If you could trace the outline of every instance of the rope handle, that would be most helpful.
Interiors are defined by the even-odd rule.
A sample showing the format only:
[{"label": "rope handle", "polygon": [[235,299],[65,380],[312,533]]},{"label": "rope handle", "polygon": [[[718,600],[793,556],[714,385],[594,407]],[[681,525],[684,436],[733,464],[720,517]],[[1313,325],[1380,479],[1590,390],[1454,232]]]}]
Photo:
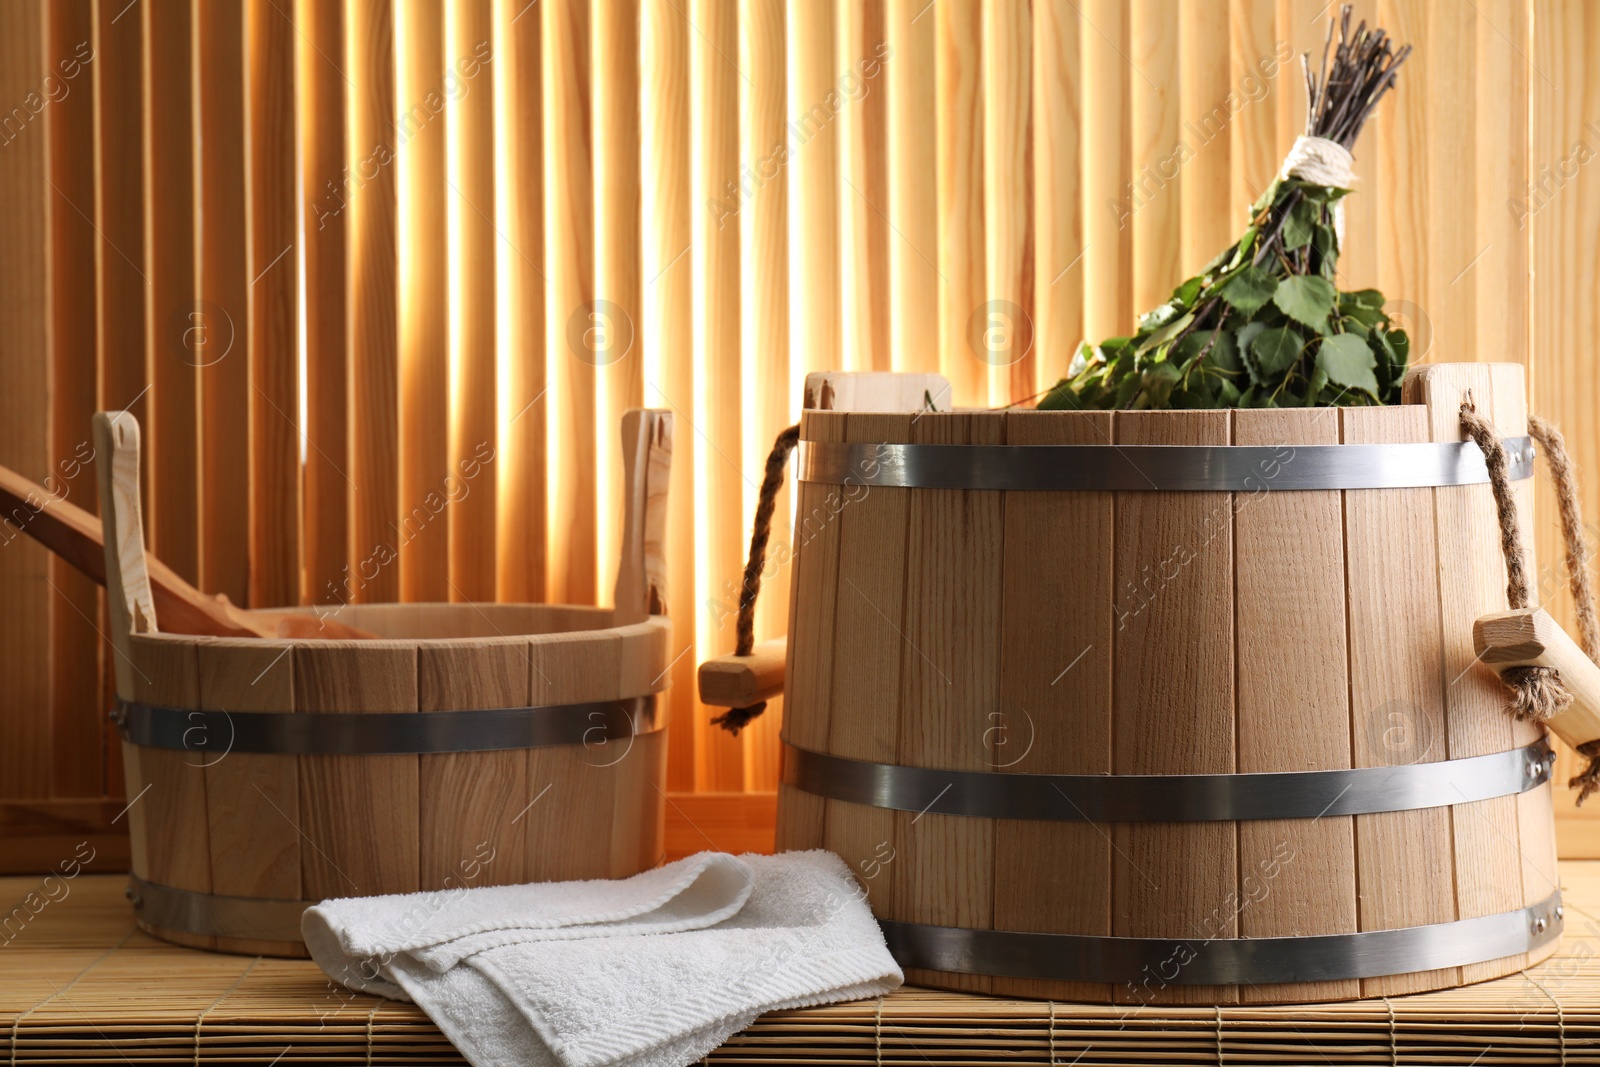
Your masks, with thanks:
[{"label": "rope handle", "polygon": [[[754,620],[756,603],[761,587],[776,500],[783,483],[784,468],[799,439],[800,427],[797,423],[779,433],[768,456],[753,523],[747,562],[743,575],[736,628],[735,656],[749,657],[754,649]],[[743,727],[763,713],[767,701],[758,701],[748,706],[732,708],[711,720],[736,736]]]},{"label": "rope handle", "polygon": [[[1597,617],[1575,472],[1561,432],[1543,419],[1529,415],[1528,429],[1548,463],[1555,483],[1566,550],[1569,585],[1574,599],[1581,648],[1589,660],[1600,663],[1600,622]],[[1512,610],[1528,610],[1531,599],[1527,559],[1523,547],[1515,500],[1509,483],[1507,455],[1494,424],[1478,412],[1470,394],[1460,407],[1461,427],[1483,452],[1496,505],[1508,577],[1507,598]],[[1541,664],[1506,667],[1499,675],[1511,692],[1508,711],[1519,720],[1543,723],[1567,711],[1574,699],[1556,669]],[[1600,788],[1600,739],[1576,745],[1576,751],[1588,761],[1584,769],[1567,784],[1579,790],[1578,805]]]}]

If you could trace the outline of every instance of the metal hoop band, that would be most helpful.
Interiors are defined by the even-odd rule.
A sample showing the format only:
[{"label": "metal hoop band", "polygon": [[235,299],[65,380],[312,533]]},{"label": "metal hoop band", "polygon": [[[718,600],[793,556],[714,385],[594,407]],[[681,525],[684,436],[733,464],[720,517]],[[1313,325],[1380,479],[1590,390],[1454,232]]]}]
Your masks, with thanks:
[{"label": "metal hoop band", "polygon": [[969,929],[880,920],[889,950],[903,967],[1034,979],[1123,983],[1159,988],[1164,985],[1234,985],[1339,980],[1415,972],[1482,962],[1529,952],[1559,936],[1563,925],[1560,892],[1524,909],[1433,925],[1318,936],[1196,939],[1136,938]]},{"label": "metal hoop band", "polygon": [[252,898],[206,894],[147,882],[130,873],[126,894],[142,922],[164,929],[201,935],[251,940],[301,942],[300,922],[302,913],[315,901]]},{"label": "metal hoop band", "polygon": [[[1477,484],[1489,481],[1482,452],[1474,442],[1359,445],[1231,446],[1133,445],[1069,445],[1047,446],[855,443],[803,441],[799,480],[842,485],[1020,491],[1229,491],[1236,492],[1408,488]],[[1531,478],[1535,447],[1529,437],[1505,438],[1511,480]]]},{"label": "metal hoop band", "polygon": [[1548,781],[1554,756],[1543,738],[1524,748],[1481,756],[1399,766],[1316,771],[1185,775],[1058,775],[946,770],[875,763],[829,755],[785,745],[783,782],[813,795],[886,809],[973,817],[1075,822],[1174,822],[1314,818],[1438,807],[1523,793]]},{"label": "metal hoop band", "polygon": [[653,694],[623,700],[547,706],[432,712],[376,713],[297,713],[175,709],[119,700],[112,716],[125,740],[140,746],[191,751],[203,755],[231,752],[295,754],[412,754],[500,750],[597,743],[656,732],[666,725]]}]

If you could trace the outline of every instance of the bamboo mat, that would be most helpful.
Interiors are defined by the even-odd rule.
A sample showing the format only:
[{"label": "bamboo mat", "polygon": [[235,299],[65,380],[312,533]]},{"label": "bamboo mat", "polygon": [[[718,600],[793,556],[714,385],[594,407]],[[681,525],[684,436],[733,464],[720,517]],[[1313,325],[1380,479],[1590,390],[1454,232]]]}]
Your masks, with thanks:
[{"label": "bamboo mat", "polygon": [[[1449,991],[1385,1000],[1288,1007],[1131,1008],[1010,1000],[908,988],[880,1000],[769,1014],[709,1058],[717,1064],[1077,1064],[1413,1064],[1600,1063],[1600,861],[1562,864],[1568,931],[1557,955],[1522,975]],[[435,1027],[414,1007],[335,989],[311,963],[219,955],[170,946],[135,930],[120,876],[86,876],[48,887],[58,899],[38,908],[47,887],[38,877],[0,878],[0,904],[8,910],[36,891],[34,918],[0,924],[0,1058],[10,1063],[117,1064],[425,1064],[462,1062]]]}]

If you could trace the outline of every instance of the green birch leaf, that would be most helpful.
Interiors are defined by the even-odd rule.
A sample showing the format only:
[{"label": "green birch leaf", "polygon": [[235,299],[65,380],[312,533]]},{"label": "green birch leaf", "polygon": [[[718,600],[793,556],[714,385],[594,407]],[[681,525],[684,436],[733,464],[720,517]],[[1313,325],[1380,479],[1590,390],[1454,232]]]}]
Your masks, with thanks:
[{"label": "green birch leaf", "polygon": [[1312,241],[1320,212],[1318,204],[1307,198],[1302,198],[1294,207],[1285,221],[1282,236],[1285,249],[1291,251],[1304,247]]},{"label": "green birch leaf", "polygon": [[1299,333],[1288,327],[1273,327],[1262,331],[1251,342],[1250,349],[1258,385],[1276,384],[1297,360],[1304,341]]},{"label": "green birch leaf", "polygon": [[1380,388],[1374,372],[1376,360],[1366,341],[1351,334],[1340,334],[1321,338],[1316,360],[1316,368],[1325,373],[1329,382],[1345,388],[1360,390],[1375,396]]},{"label": "green birch leaf", "polygon": [[1335,303],[1336,291],[1333,285],[1324,278],[1306,275],[1294,275],[1284,279],[1278,283],[1272,295],[1273,303],[1289,317],[1319,331],[1326,326]]},{"label": "green birch leaf", "polygon": [[1233,332],[1224,329],[1217,336],[1207,356],[1207,362],[1216,369],[1231,373],[1238,373],[1244,369],[1240,359]]},{"label": "green birch leaf", "polygon": [[1224,301],[1245,315],[1251,314],[1263,307],[1273,296],[1279,282],[1258,267],[1247,266],[1220,287],[1219,294]]}]

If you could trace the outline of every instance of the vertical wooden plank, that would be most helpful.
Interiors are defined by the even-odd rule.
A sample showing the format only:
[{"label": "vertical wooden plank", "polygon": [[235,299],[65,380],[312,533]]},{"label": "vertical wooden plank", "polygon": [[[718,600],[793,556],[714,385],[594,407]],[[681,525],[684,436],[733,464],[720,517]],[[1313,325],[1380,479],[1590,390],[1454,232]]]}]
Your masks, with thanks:
[{"label": "vertical wooden plank", "polygon": [[1124,58],[1129,46],[1129,15],[1121,0],[1089,0],[1080,7],[1082,20],[1093,30],[1079,33],[1083,85],[1095,87],[1095,104],[1085,108],[1082,174],[1085,250],[1084,334],[1093,344],[1106,337],[1126,335],[1134,322],[1132,224],[1122,200],[1132,161],[1130,79],[1136,76]]},{"label": "vertical wooden plank", "polygon": [[551,603],[594,603],[596,594],[596,450],[595,366],[586,340],[594,291],[593,126],[591,108],[590,17],[588,0],[558,0],[543,4],[538,15],[544,19],[544,126],[547,137],[547,194],[549,297],[548,315],[550,407],[547,415],[554,470],[550,473],[547,586]]},{"label": "vertical wooden plank", "polygon": [[[146,880],[163,886],[201,893],[212,893],[205,761],[193,750],[141,748],[137,759],[142,799],[128,798],[142,811]],[[133,634],[129,642],[133,701],[186,710],[200,708],[197,646],[210,639],[186,639],[167,636]],[[163,937],[196,948],[214,948],[214,937],[164,930]]]},{"label": "vertical wooden plank", "polygon": [[[453,260],[464,251],[465,236],[451,257],[451,215],[462,216],[462,194],[451,188],[446,165],[455,122],[465,100],[483,95],[479,86],[451,77],[452,93],[443,80],[458,56],[447,47],[449,14],[442,0],[415,0],[397,12],[399,104],[398,131],[405,147],[395,163],[400,224],[398,338],[401,433],[399,444],[400,513],[398,566],[401,598],[408,601],[443,602],[453,599],[451,535],[457,505],[449,504],[453,467],[451,364],[459,355],[451,319],[452,298],[463,282],[452,271]],[[449,100],[465,90],[463,101]]]},{"label": "vertical wooden plank", "polygon": [[[1234,563],[1231,497],[1221,493],[1120,493],[1115,502],[1115,608],[1112,745],[1114,774],[1234,773],[1235,707],[1232,575]],[[1117,855],[1113,862],[1114,936],[1237,937],[1237,847],[1234,827],[1226,823],[1118,824],[1113,831]],[[1117,444],[1229,444],[1229,412],[1118,412],[1113,426]],[[1234,988],[1163,984],[1158,972],[1136,986],[1131,982],[1113,991],[1119,1002],[1232,1003],[1238,999]]]},{"label": "vertical wooden plank", "polygon": [[1131,85],[1131,173],[1122,194],[1120,207],[1132,229],[1133,265],[1132,305],[1137,313],[1159,305],[1183,277],[1181,251],[1182,187],[1189,179],[1181,164],[1179,106],[1181,81],[1170,74],[1180,68],[1180,23],[1165,0],[1134,0],[1129,12]]},{"label": "vertical wooden plank", "polygon": [[[1251,491],[1234,494],[1234,619],[1237,665],[1237,772],[1244,773],[1342,769],[1350,766],[1342,501],[1338,491],[1275,492],[1274,478],[1293,469],[1296,446],[1339,444],[1338,412],[1324,409],[1295,411],[1240,410],[1233,413],[1233,444],[1276,447],[1273,464],[1255,472]],[[1354,824],[1351,817],[1328,816],[1312,819],[1238,822],[1239,937],[1263,937],[1351,933],[1357,930]],[[1241,987],[1238,998],[1244,1003],[1307,999],[1348,999],[1360,996],[1359,980]],[[1285,709],[1293,709],[1294,728],[1285,728]]]},{"label": "vertical wooden plank", "polygon": [[[173,352],[197,367],[199,395],[199,536],[201,542],[199,584],[206,591],[225,594],[237,603],[249,603],[251,540],[251,395],[252,270],[254,197],[248,194],[247,157],[246,82],[256,74],[257,48],[250,49],[248,72],[244,4],[194,4],[196,81],[195,90],[198,186],[195,192],[198,294],[193,306],[180,316],[182,347]],[[252,151],[248,157],[252,170],[261,157]]]},{"label": "vertical wooden plank", "polygon": [[1184,0],[1179,10],[1179,72],[1176,102],[1181,122],[1175,143],[1166,150],[1184,159],[1178,199],[1181,222],[1178,268],[1171,284],[1196,273],[1237,238],[1240,217],[1226,210],[1231,193],[1229,85],[1231,24],[1224,12],[1199,0]]},{"label": "vertical wooden plank", "polygon": [[[1292,44],[1275,35],[1275,0],[1229,0],[1229,86],[1250,102],[1228,120],[1227,132],[1230,173],[1227,218],[1229,243],[1243,230],[1249,209],[1276,175],[1281,159],[1277,141],[1275,94],[1283,93],[1292,100],[1292,66],[1284,74],[1284,65],[1293,54]],[[1269,70],[1278,75],[1275,79],[1262,70],[1262,59],[1270,56]]]},{"label": "vertical wooden plank", "polygon": [[[0,195],[7,207],[0,222],[0,247],[7,251],[0,263],[0,365],[6,366],[8,387],[0,398],[0,463],[40,480],[49,471],[50,407],[40,399],[49,397],[50,301],[49,142],[46,126],[32,115],[46,106],[38,85],[45,72],[48,24],[44,4],[32,2],[4,6],[0,18],[0,99],[32,103],[22,109],[32,120],[19,126],[14,116],[0,127],[6,159],[0,170]],[[6,796],[49,796],[51,759],[51,700],[48,664],[52,606],[47,553],[35,543],[13,543],[0,546],[0,583],[17,593],[17,601],[0,624],[0,666],[16,685],[1,717],[7,743],[0,747],[0,776]],[[0,529],[7,541],[26,541],[12,524]]]},{"label": "vertical wooden plank", "polygon": [[831,105],[837,101],[834,24],[834,5],[816,0],[788,0],[790,91],[789,113],[794,124],[790,149],[795,185],[793,195],[796,231],[807,236],[795,253],[794,299],[807,313],[794,322],[795,347],[805,363],[800,370],[855,369],[844,364],[840,315],[839,248],[838,125]]},{"label": "vertical wooden plank", "polygon": [[144,423],[149,460],[144,485],[149,504],[150,550],[191,583],[199,580],[199,455],[197,343],[193,317],[197,312],[197,228],[194,166],[197,141],[194,114],[194,24],[191,4],[143,4],[136,14],[145,21],[144,165],[146,182],[144,272],[147,278],[146,354],[151,384],[148,421]]},{"label": "vertical wooden plank", "polygon": [[838,47],[836,88],[842,98],[838,119],[840,131],[839,182],[841,340],[845,366],[865,370],[892,370],[889,345],[889,244],[888,103],[883,60],[887,50],[885,0],[838,0],[835,7]]},{"label": "vertical wooden plank", "polygon": [[1032,4],[1011,0],[987,0],[982,7],[983,128],[983,189],[987,312],[979,352],[989,367],[990,404],[1011,403],[1031,397],[1038,391],[1034,322],[1035,301],[1032,158]]},{"label": "vertical wooden plank", "polygon": [[[1476,206],[1474,225],[1476,262],[1459,266],[1460,286],[1473,282],[1476,320],[1473,333],[1477,354],[1464,350],[1450,358],[1487,358],[1529,362],[1533,357],[1529,347],[1530,251],[1527,228],[1514,205],[1525,195],[1533,158],[1530,137],[1530,86],[1544,76],[1534,73],[1528,60],[1531,46],[1529,30],[1530,5],[1512,0],[1486,0],[1472,21],[1477,42],[1472,74],[1476,83],[1473,200],[1458,200],[1454,206],[1465,213],[1470,202]],[[1560,26],[1549,26],[1549,32],[1563,32]]]},{"label": "vertical wooden plank", "polygon": [[[786,714],[782,732],[784,742],[811,751],[826,751],[830,735],[835,613],[838,605],[840,534],[838,512],[844,506],[841,487],[803,481],[799,486],[794,538],[796,557],[793,568],[788,635],[790,668],[786,676]],[[780,784],[776,845],[778,850],[819,848],[823,840],[826,803],[823,799]],[[802,441],[840,441],[845,439],[845,414],[807,410],[800,416]]]},{"label": "vertical wooden plank", "polygon": [[[301,824],[307,846],[302,851],[302,896],[312,900],[341,896],[412,892],[421,888],[419,870],[419,757],[415,755],[301,755],[299,769]],[[416,644],[402,641],[327,642],[297,644],[292,656],[296,712],[300,713],[343,712],[412,712],[418,708]]]},{"label": "vertical wooden plank", "polygon": [[539,14],[517,0],[498,0],[494,71],[501,103],[499,137],[504,155],[505,241],[510,254],[504,256],[501,276],[503,337],[508,365],[504,403],[503,452],[499,457],[498,595],[502,601],[531,602],[546,600],[547,511],[546,504],[548,415],[544,195],[542,20]]},{"label": "vertical wooden plank", "polygon": [[[700,527],[695,537],[697,571],[708,577],[710,589],[720,590],[728,580],[738,584],[744,563],[744,480],[735,458],[741,455],[740,257],[739,226],[720,221],[711,205],[724,194],[727,183],[740,181],[738,149],[738,95],[743,73],[733,64],[739,50],[735,6],[701,1],[691,8],[689,19],[700,32],[690,40],[695,168],[696,237],[692,254],[695,279],[695,320],[701,332],[696,345],[695,402],[697,428],[707,447],[695,450],[696,498],[700,503]],[[705,769],[707,788],[716,791],[740,791],[745,788],[743,745],[730,734],[705,722],[697,741],[697,754]],[[735,634],[729,617],[711,618],[702,612],[697,618],[697,653],[704,655],[732,652]]]},{"label": "vertical wooden plank", "polygon": [[1033,10],[1033,105],[1035,113],[1032,145],[1034,202],[1036,302],[1034,336],[1040,383],[1052,383],[1064,375],[1079,343],[1083,340],[1084,266],[1086,254],[1081,178],[1084,94],[1080,71],[1080,21],[1070,0],[1036,0]]},{"label": "vertical wooden plank", "polygon": [[[1476,357],[1480,298],[1477,289],[1476,261],[1485,250],[1476,225],[1479,175],[1475,112],[1478,92],[1491,93],[1500,87],[1482,81],[1477,40],[1483,12],[1464,13],[1458,5],[1440,0],[1418,7],[1425,26],[1419,53],[1425,65],[1425,78],[1407,70],[1410,91],[1396,95],[1421,100],[1426,110],[1426,148],[1422,167],[1411,157],[1403,162],[1411,181],[1425,183],[1427,218],[1425,263],[1427,313],[1432,320],[1437,359],[1449,361]],[[1483,147],[1493,156],[1504,156],[1513,146],[1498,144]]]},{"label": "vertical wooden plank", "polygon": [[344,5],[296,0],[296,68],[300,109],[300,179],[304,193],[301,223],[303,242],[305,348],[304,503],[304,572],[302,598],[315,603],[349,599],[344,569],[351,544],[348,418],[347,242],[352,218],[348,193],[341,181],[346,154],[347,101],[345,75],[336,60],[344,56]]},{"label": "vertical wooden plank", "polygon": [[[1406,326],[1418,335],[1410,356],[1414,363],[1430,357],[1423,339],[1424,323],[1433,321],[1432,296],[1428,274],[1428,233],[1432,228],[1429,182],[1433,139],[1429,83],[1436,73],[1428,47],[1421,47],[1408,58],[1403,71],[1404,87],[1384,101],[1365,137],[1378,142],[1378,171],[1376,183],[1365,193],[1379,202],[1377,282],[1397,313],[1408,310],[1403,302],[1410,302],[1412,314],[1404,317]],[[1421,46],[1428,45],[1427,0],[1379,0],[1377,18],[1396,40]],[[1430,219],[1429,227],[1413,225],[1416,219]],[[1425,331],[1431,337],[1431,324]]]},{"label": "vertical wooden plank", "polygon": [[[476,860],[484,864],[483,884],[520,884],[528,879],[527,834],[513,821],[528,801],[528,751],[500,751],[419,755],[418,786],[420,803],[419,888],[425,890],[466,886],[463,864]],[[526,640],[509,638],[429,642],[418,646],[417,681],[418,711],[425,712],[531,706],[530,659]]]},{"label": "vertical wooden plank", "polygon": [[[1553,795],[1567,780],[1553,773],[1549,784],[1516,797],[1517,845],[1521,871],[1522,904],[1541,902],[1559,887],[1553,805]],[[1524,369],[1519,364],[1491,363],[1489,369],[1492,400],[1492,416],[1499,431],[1506,436],[1523,436],[1527,429],[1527,395]],[[1534,478],[1513,483],[1523,548],[1535,576],[1549,572],[1538,567],[1535,548]],[[1539,725],[1511,720],[1512,743],[1519,746],[1533,742],[1543,731]],[[1530,966],[1555,950],[1547,947],[1527,954]],[[1539,600],[1536,582],[1535,603]]]},{"label": "vertical wooden plank", "polygon": [[[647,402],[672,408],[685,426],[694,426],[692,263],[688,256],[692,236],[689,89],[689,27],[676,0],[647,0],[644,10],[643,130],[644,158],[652,180],[643,206],[645,327],[640,337],[644,350]],[[695,639],[690,617],[675,609],[681,628],[670,651],[671,723],[668,728],[668,783],[672,791],[699,788],[695,739],[707,714],[695,698],[694,674],[700,655],[689,653]],[[676,546],[668,563],[668,585],[675,602],[693,601],[696,577],[694,545],[697,506],[694,491],[698,434],[681,430],[676,434],[669,497],[669,542]]]},{"label": "vertical wooden plank", "polygon": [[[49,147],[50,338],[50,464],[43,483],[51,498],[68,499],[94,513],[97,503],[91,460],[90,418],[97,408],[97,353],[98,307],[87,295],[95,292],[100,239],[95,229],[94,31],[92,3],[84,0],[49,5],[47,62],[59,88],[46,113]],[[94,582],[57,557],[50,557],[48,578],[55,591],[40,593],[49,603],[51,738],[50,796],[89,797],[104,795],[105,746],[97,742],[104,729],[100,669],[103,643],[96,629],[100,593]]]},{"label": "vertical wooden plank", "polygon": [[609,588],[609,575],[620,550],[624,484],[622,459],[615,441],[625,411],[645,405],[638,330],[641,323],[641,153],[640,149],[639,0],[606,0],[595,5],[595,98],[596,306],[591,323],[597,390],[597,496],[601,518],[596,549],[599,589]]},{"label": "vertical wooden plank", "polygon": [[[742,99],[741,168],[759,176],[752,189],[743,185],[737,203],[747,270],[742,271],[741,315],[742,335],[741,387],[746,429],[741,453],[744,471],[740,532],[756,508],[757,477],[776,436],[793,423],[790,359],[788,165],[776,165],[775,155],[788,143],[786,37],[783,0],[744,0],[740,16],[740,67],[752,81]],[[781,768],[780,730],[784,706],[781,697],[769,701],[765,713],[742,732],[745,790],[775,791]],[[756,639],[760,641],[783,635],[788,616],[788,575],[779,571],[765,576],[757,614]],[[791,494],[783,491],[776,500],[772,520],[775,555],[790,544]],[[736,606],[738,581],[719,590],[719,599]],[[881,76],[865,91],[883,98]],[[887,302],[878,307],[879,323],[887,329]],[[887,263],[880,268],[887,285]]]},{"label": "vertical wooden plank", "polygon": [[251,0],[249,11],[249,306],[250,401],[249,542],[250,603],[261,606],[299,604],[301,587],[301,441],[299,369],[300,328],[299,211],[295,165],[297,139],[295,57],[296,27],[272,0]]},{"label": "vertical wooden plank", "polygon": [[[1009,492],[1004,501],[1004,577],[1000,700],[987,725],[990,770],[1010,773],[1103,774],[1111,773],[1112,612],[1113,493]],[[994,928],[1109,936],[1112,932],[1112,856],[1109,826],[1002,819],[995,826]],[[1103,445],[1112,438],[1111,413],[1012,413],[1006,418],[1007,445]],[[1002,995],[1109,1001],[1113,992],[1109,983],[1072,983],[996,978],[993,992]],[[1058,546],[1071,544],[1071,556],[1062,557]]]},{"label": "vertical wooden plank", "polygon": [[[1434,489],[1441,647],[1441,676],[1446,731],[1443,750],[1430,753],[1429,759],[1454,759],[1507,751],[1515,745],[1513,719],[1505,713],[1505,690],[1494,671],[1478,660],[1471,635],[1474,621],[1485,614],[1508,610],[1505,567],[1491,488],[1485,484]],[[1453,807],[1451,817],[1456,876],[1455,897],[1457,914],[1463,918],[1512,911],[1523,905],[1517,797],[1504,797]],[[1470,394],[1484,415],[1494,418],[1494,396],[1490,364],[1453,363],[1419,367],[1405,380],[1406,399],[1426,406],[1430,439],[1451,442],[1464,440],[1459,415],[1462,400]],[[1506,962],[1462,966],[1462,981],[1481,980],[1525,964],[1525,956]]]},{"label": "vertical wooden plank", "polygon": [[[197,743],[188,760],[203,768],[212,892],[228,896],[292,900],[301,898],[301,852],[298,757],[288,755],[235,752],[228,747],[232,738],[207,732],[195,735]],[[289,642],[219,639],[201,643],[198,649],[199,705],[214,712],[294,712],[293,655]],[[227,940],[220,946],[228,951],[282,953],[288,946],[283,943]]]},{"label": "vertical wooden plank", "polygon": [[395,167],[370,161],[371,154],[395,143],[396,126],[393,0],[349,0],[345,11],[344,68],[351,87],[347,108],[346,161],[351,173],[371,178],[350,184],[347,235],[349,456],[347,472],[351,572],[344,580],[356,602],[393,602],[400,594],[399,569],[393,565],[399,508],[399,437],[397,319],[397,203]]},{"label": "vertical wooden plank", "polygon": [[[899,741],[908,515],[913,489],[857,486],[847,489],[843,507],[834,522],[838,525],[838,568],[831,655],[834,667],[824,751],[837,756],[889,764],[900,764]],[[897,815],[893,811],[827,799],[823,846],[839,855],[860,879],[877,914],[895,915],[895,865],[900,859],[896,836]],[[846,440],[869,444],[910,442],[915,415],[909,414],[851,414],[845,416]]]},{"label": "vertical wooden plank", "polygon": [[[608,746],[571,745],[528,749],[526,755],[527,808],[512,813],[526,834],[528,880],[569,880],[610,877],[612,857],[609,845],[614,818],[617,783],[620,767],[606,764],[613,758]],[[532,702],[539,705],[618,699],[622,644],[617,636],[573,633],[542,636],[531,640],[528,647]]]},{"label": "vertical wooden plank", "polygon": [[[939,367],[939,318],[928,313],[939,300],[936,123],[936,15],[923,0],[887,0],[887,87],[888,103],[887,162],[889,181],[888,211],[893,235],[889,242],[892,369],[903,371],[937,371]],[[951,403],[947,397],[936,399],[941,407]]]},{"label": "vertical wooden plank", "polygon": [[989,400],[986,364],[974,344],[973,321],[979,323],[978,341],[986,324],[984,304],[986,299],[984,192],[984,112],[982,64],[982,6],[971,2],[945,2],[935,6],[937,59],[935,93],[937,146],[938,268],[941,283],[939,305],[940,372],[953,384],[950,405],[982,405]]},{"label": "vertical wooden plank", "polygon": [[[1446,741],[1439,616],[1438,563],[1430,489],[1349,491],[1344,494],[1353,758],[1355,767],[1399,765],[1439,758]],[[1356,816],[1358,915],[1361,930],[1404,927],[1455,920],[1454,870],[1449,809],[1433,809]],[[1395,443],[1428,439],[1427,411],[1418,404],[1399,407],[1340,409],[1342,444]],[[1459,967],[1439,971],[1362,980],[1363,996],[1392,995],[1459,983]]]},{"label": "vertical wooden plank", "polygon": [[495,547],[497,492],[494,464],[497,442],[496,212],[493,91],[487,67],[493,56],[491,0],[466,0],[449,5],[446,30],[451,66],[464,88],[449,106],[450,164],[450,228],[458,256],[450,282],[452,387],[449,471],[455,480],[471,482],[471,488],[449,507],[449,581],[453,600],[492,600],[496,595]]},{"label": "vertical wooden plank", "polygon": [[[901,693],[900,758],[908,765],[984,771],[992,759],[989,731],[999,704],[1004,509],[1002,492],[986,490],[922,490],[910,500],[906,549],[904,639],[900,654]],[[893,919],[979,929],[991,928],[993,919],[994,830],[993,821],[959,816],[898,812]],[[916,443],[1004,444],[1005,413],[924,414],[911,429]],[[987,975],[928,974],[941,985],[988,993],[993,982]],[[911,971],[906,980],[917,983],[917,972]]]}]

